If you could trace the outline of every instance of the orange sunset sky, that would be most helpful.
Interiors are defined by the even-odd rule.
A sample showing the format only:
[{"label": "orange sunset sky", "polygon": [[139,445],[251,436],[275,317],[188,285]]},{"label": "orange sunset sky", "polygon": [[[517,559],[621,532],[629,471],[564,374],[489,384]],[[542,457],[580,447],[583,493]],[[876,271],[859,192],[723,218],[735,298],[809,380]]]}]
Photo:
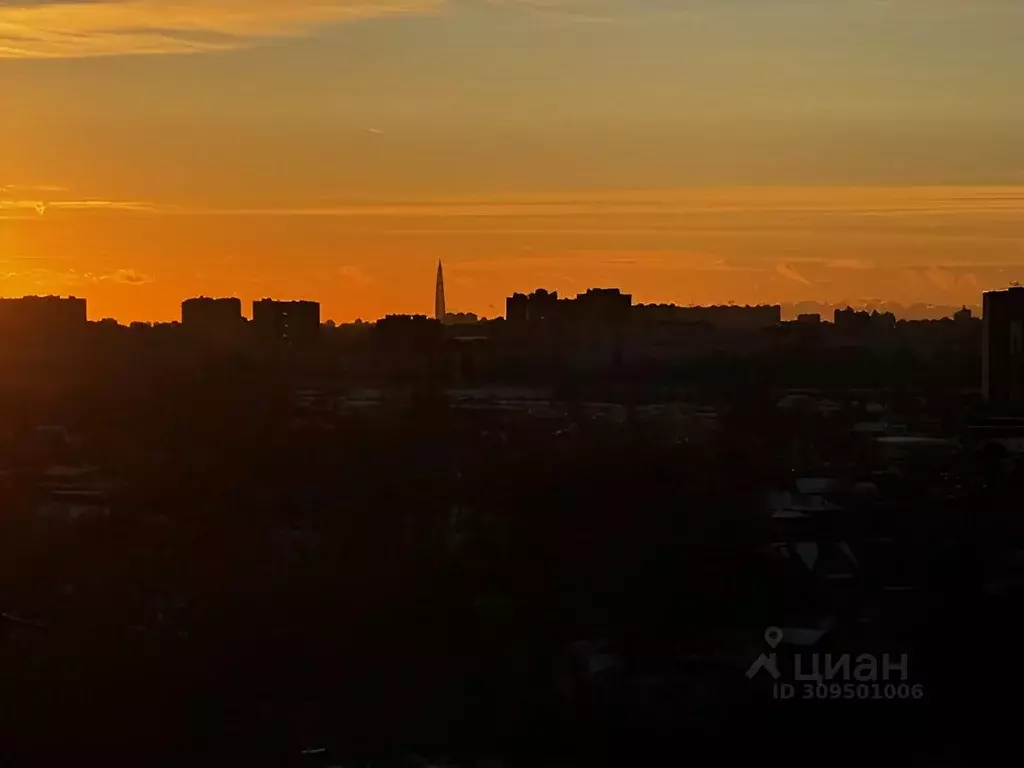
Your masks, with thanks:
[{"label": "orange sunset sky", "polygon": [[113,316],[122,321],[177,319],[182,298],[203,294],[319,299],[324,317],[344,321],[396,312],[432,312],[435,260],[445,259],[449,308],[494,316],[509,293],[543,287],[570,293],[592,286],[620,286],[642,302],[723,303],[822,301],[978,304],[980,291],[1024,279],[1024,3],[1010,0],[245,0],[0,0],[0,296],[58,292],[88,297],[91,318]]}]

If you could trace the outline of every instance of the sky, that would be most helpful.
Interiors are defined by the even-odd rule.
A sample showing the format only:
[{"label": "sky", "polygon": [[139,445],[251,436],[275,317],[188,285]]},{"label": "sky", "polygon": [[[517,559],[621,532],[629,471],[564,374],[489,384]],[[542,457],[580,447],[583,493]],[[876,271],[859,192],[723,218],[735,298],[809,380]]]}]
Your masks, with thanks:
[{"label": "sky", "polygon": [[570,295],[590,287],[621,286],[640,302],[977,304],[982,292],[1024,277],[1024,2],[1011,0],[0,0],[0,295],[86,295],[91,319],[177,320],[181,299],[195,295],[318,299],[325,318],[346,321],[392,313],[432,313],[435,262],[444,259],[449,309],[495,316],[509,293],[544,287]]}]

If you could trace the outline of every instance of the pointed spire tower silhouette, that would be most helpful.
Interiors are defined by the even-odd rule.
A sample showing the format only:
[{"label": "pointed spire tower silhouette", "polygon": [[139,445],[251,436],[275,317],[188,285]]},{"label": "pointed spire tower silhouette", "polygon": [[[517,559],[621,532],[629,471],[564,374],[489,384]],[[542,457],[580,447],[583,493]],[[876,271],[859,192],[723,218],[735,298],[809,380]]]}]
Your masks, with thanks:
[{"label": "pointed spire tower silhouette", "polygon": [[443,267],[441,260],[439,258],[437,270],[435,294],[435,317],[438,321],[443,323],[447,317],[446,308],[444,284]]}]

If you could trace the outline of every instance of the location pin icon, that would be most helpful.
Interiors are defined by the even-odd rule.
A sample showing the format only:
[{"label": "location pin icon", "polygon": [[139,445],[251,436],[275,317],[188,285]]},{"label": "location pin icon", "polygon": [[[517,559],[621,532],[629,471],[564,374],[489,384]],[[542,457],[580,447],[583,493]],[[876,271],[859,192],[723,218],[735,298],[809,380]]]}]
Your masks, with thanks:
[{"label": "location pin icon", "polygon": [[782,630],[776,627],[769,627],[765,633],[765,638],[770,647],[774,649],[779,645],[783,638],[783,634]]}]

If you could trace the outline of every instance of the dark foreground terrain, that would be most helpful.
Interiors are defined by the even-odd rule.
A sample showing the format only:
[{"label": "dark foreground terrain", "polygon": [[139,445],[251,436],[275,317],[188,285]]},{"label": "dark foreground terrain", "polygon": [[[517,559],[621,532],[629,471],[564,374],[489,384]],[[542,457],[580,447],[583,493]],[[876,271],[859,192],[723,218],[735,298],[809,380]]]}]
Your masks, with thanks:
[{"label": "dark foreground terrain", "polygon": [[[455,764],[587,765],[744,759],[841,763],[904,757],[923,764],[972,762],[1010,734],[1018,682],[1021,466],[1004,447],[972,442],[965,430],[979,406],[958,392],[837,388],[793,392],[781,387],[627,388],[474,393],[423,386],[366,393],[269,369],[213,365],[172,376],[136,368],[132,379],[94,371],[33,386],[9,378],[4,388],[0,537],[0,748],[5,766],[35,762],[193,764],[209,760],[280,765],[412,764],[418,759]],[[792,676],[800,653],[903,658],[906,679],[863,678],[882,687],[827,701],[777,700],[767,674],[746,677],[751,664],[774,649],[783,683],[807,685]],[[764,642],[768,627],[785,629],[778,649]],[[887,697],[885,682],[920,686],[920,697],[896,688]]]}]

